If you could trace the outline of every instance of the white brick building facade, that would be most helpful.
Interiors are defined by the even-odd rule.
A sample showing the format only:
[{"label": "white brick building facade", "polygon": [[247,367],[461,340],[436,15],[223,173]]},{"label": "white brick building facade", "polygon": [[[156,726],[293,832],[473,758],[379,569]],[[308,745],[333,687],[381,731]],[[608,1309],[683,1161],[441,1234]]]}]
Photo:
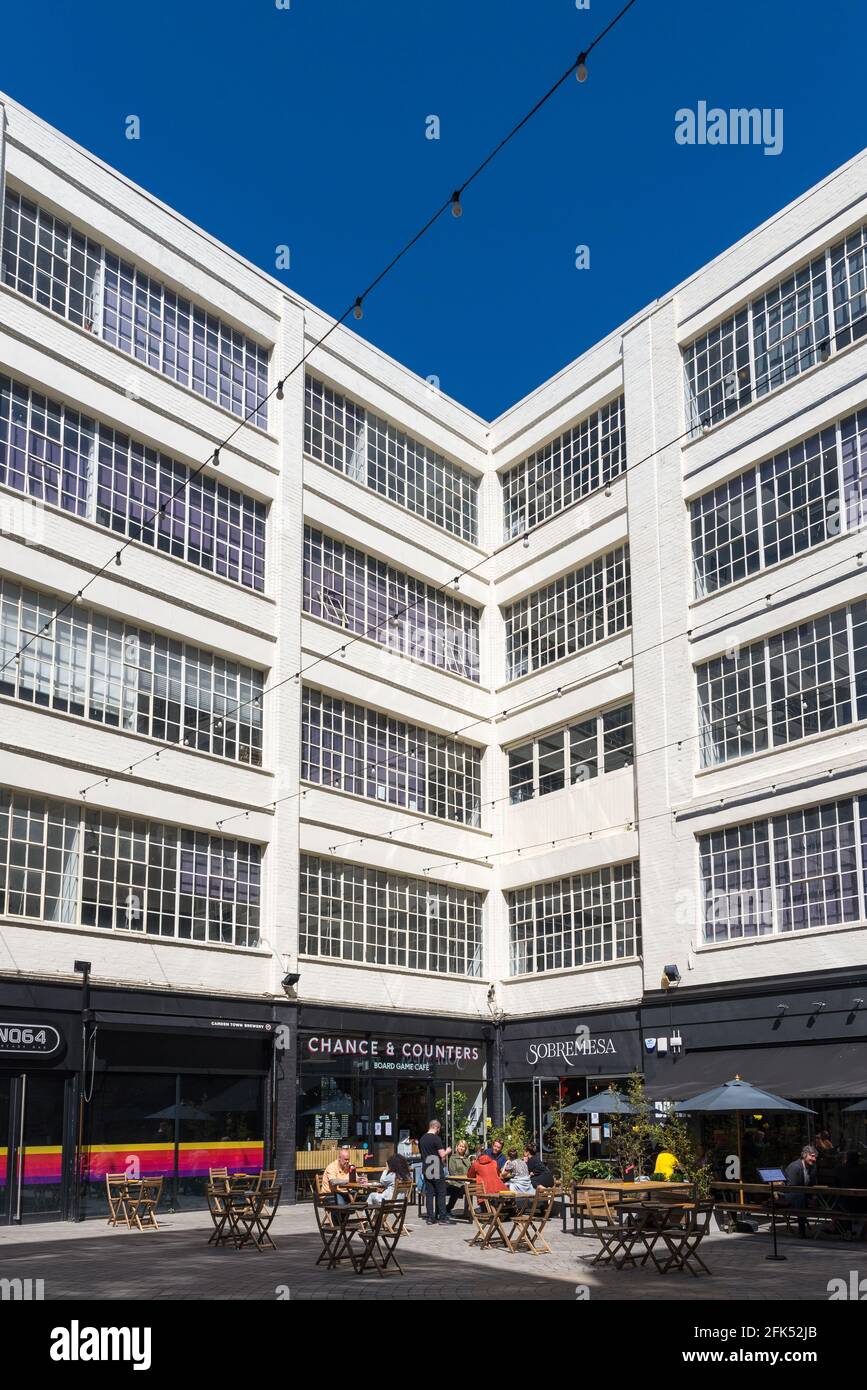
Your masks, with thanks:
[{"label": "white brick building facade", "polygon": [[[726,939],[708,940],[698,837],[804,808],[856,800],[865,791],[867,674],[853,670],[850,718],[777,746],[703,768],[696,667],[864,599],[863,532],[851,519],[787,557],[696,597],[690,519],[693,501],[867,406],[867,346],[854,329],[844,343],[840,305],[862,317],[864,273],[852,251],[845,295],[838,266],[828,266],[828,342],[809,342],[802,296],[800,330],[765,363],[753,310],[748,378],[721,368],[721,406],[695,430],[685,391],[684,349],[867,224],[867,160],[858,157],[595,346],[496,420],[485,422],[342,326],[315,348],[331,320],[9,99],[0,111],[4,189],[104,249],[103,277],[118,258],[169,296],[182,297],[267,353],[269,391],[309,352],[260,427],[112,342],[94,312],[85,323],[10,282],[6,259],[0,289],[0,377],[193,470],[234,430],[208,477],[265,507],[264,581],[261,589],[137,540],[102,572],[125,535],[39,494],[46,481],[0,485],[0,579],[64,603],[100,570],[77,607],[261,674],[261,766],[143,732],[64,709],[51,697],[0,695],[0,786],[15,798],[35,798],[259,847],[262,871],[257,933],[191,939],[180,923],[166,932],[118,917],[121,878],[107,887],[102,925],[87,925],[69,878],[66,909],[47,917],[13,892],[15,853],[6,846],[11,892],[0,919],[0,977],[9,990],[76,984],[75,960],[90,961],[93,987],[183,999],[183,1013],[204,997],[227,1015],[285,1003],[282,976],[297,971],[299,1005],[388,1015],[434,1037],[450,1019],[501,1031],[515,1018],[543,1037],[546,1022],[652,1005],[665,965],[678,964],[677,1001],[821,979],[845,992],[865,968],[864,863],[855,819],[856,889],[841,867],[843,911],[822,868],[825,919],[785,926],[773,887],[769,920],[752,934],[731,916],[753,910],[726,901]],[[394,652],[381,636],[359,637],[336,598],[322,617],[302,611],[305,526],[475,608],[479,619],[479,680]],[[481,951],[442,945],[441,960],[472,960],[472,968],[414,968],[390,900],[376,942],[369,924],[355,954],[304,950],[299,904],[303,863],[354,865],[481,895]],[[462,821],[411,807],[421,754],[398,751],[373,771],[355,769],[365,792],[326,785],[325,769],[302,780],[304,689],[481,750],[477,814]],[[366,411],[368,438],[384,422],[477,481],[478,536],[467,540],[375,490],[363,459],[340,470],[305,450],[305,375]],[[503,474],[623,396],[626,447],[614,477],[504,540]],[[522,599],[629,546],[631,623],[616,615],[616,581],[592,641],[575,635],[588,613],[561,612],[569,655],[527,626],[526,647],[540,651],[538,666],[507,680],[507,610]],[[640,939],[612,927],[613,913],[550,908],[554,924],[519,939],[510,923],[510,893],[637,862],[640,870]],[[576,774],[576,727],[631,704],[637,757]],[[534,748],[524,793],[510,797],[510,748]],[[499,1112],[502,1072],[489,1051],[487,1108]],[[427,931],[449,936],[438,908],[426,901]],[[87,843],[63,871],[87,876]],[[849,465],[847,488],[867,489],[866,474]],[[566,729],[566,754],[538,740]]]}]

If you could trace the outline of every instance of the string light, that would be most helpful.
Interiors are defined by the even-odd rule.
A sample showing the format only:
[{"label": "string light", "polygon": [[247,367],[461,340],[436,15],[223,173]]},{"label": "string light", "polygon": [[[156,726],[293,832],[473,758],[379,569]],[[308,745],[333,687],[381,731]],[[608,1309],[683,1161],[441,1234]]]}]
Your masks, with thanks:
[{"label": "string light", "polygon": [[453,217],[458,218],[462,217],[462,208],[460,198],[460,192],[456,190],[451,197],[451,210]]},{"label": "string light", "polygon": [[587,54],[583,53],[579,55],[576,64],[576,78],[578,82],[583,84],[587,79],[588,73],[586,63]]},{"label": "string light", "polygon": [[353,307],[353,315],[356,320],[361,320],[363,317],[363,309],[361,297],[357,297]]}]

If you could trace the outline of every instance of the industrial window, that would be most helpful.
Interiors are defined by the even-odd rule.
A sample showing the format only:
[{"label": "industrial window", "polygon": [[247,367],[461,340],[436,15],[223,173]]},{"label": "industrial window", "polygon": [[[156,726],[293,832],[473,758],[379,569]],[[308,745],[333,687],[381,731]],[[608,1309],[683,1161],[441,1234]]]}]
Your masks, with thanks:
[{"label": "industrial window", "polygon": [[636,957],[640,950],[640,906],[639,871],[637,861],[604,867],[571,877],[517,890],[507,894],[510,928],[510,975],[518,975],[573,968]]},{"label": "industrial window", "polygon": [[305,385],[305,450],[308,456],[337,470],[401,506],[464,540],[476,542],[478,533],[478,482],[472,475],[397,428],[308,375]]},{"label": "industrial window", "polygon": [[349,863],[302,855],[299,924],[299,954],[451,975],[480,976],[482,972],[482,895],[434,882],[380,871]]}]

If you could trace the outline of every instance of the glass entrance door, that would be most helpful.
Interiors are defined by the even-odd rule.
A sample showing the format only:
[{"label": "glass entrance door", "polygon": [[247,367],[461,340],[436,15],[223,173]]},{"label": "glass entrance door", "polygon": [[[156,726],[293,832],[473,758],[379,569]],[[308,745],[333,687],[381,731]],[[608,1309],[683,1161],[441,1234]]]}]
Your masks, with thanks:
[{"label": "glass entrance door", "polygon": [[552,1143],[553,1137],[553,1127],[560,1110],[561,1100],[561,1090],[560,1079],[556,1077],[535,1077],[533,1083],[533,1103],[534,1107],[533,1128],[537,1137],[541,1158],[549,1164],[553,1161]]},{"label": "glass entrance door", "polygon": [[[64,1140],[69,1118],[69,1086],[65,1077],[54,1074],[25,1073],[8,1080],[7,1135],[5,1163],[5,1220],[13,1222],[59,1219],[66,1214],[69,1183],[64,1178]],[[0,1131],[0,1169],[3,1165],[2,1150],[2,1131]],[[3,1093],[0,1088],[0,1107]]]}]

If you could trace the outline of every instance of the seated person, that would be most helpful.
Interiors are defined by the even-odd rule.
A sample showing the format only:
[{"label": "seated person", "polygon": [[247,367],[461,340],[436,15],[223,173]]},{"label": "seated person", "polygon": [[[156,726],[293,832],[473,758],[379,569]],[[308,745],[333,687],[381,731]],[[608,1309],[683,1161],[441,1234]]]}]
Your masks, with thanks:
[{"label": "seated person", "polygon": [[482,1186],[487,1193],[497,1193],[501,1191],[503,1186],[499,1167],[495,1159],[486,1152],[482,1152],[471,1163],[467,1173],[468,1178]]},{"label": "seated person", "polygon": [[652,1178],[659,1181],[670,1181],[675,1173],[679,1168],[679,1162],[675,1154],[663,1147],[657,1152]]},{"label": "seated person", "polygon": [[[459,1140],[448,1160],[448,1177],[468,1176],[471,1161],[466,1141]],[[447,1212],[451,1212],[461,1196],[465,1196],[465,1184],[447,1183]]]},{"label": "seated person", "polygon": [[500,1139],[496,1139],[483,1150],[485,1154],[496,1162],[498,1170],[501,1170],[506,1160],[506,1155],[503,1148],[503,1141]]},{"label": "seated person", "polygon": [[534,1188],[539,1187],[548,1188],[553,1186],[555,1181],[553,1173],[538,1152],[537,1146],[532,1142],[527,1145],[524,1155],[531,1183]]},{"label": "seated person", "polygon": [[388,1158],[387,1163],[380,1180],[379,1190],[370,1193],[367,1199],[369,1204],[378,1205],[395,1199],[395,1187],[397,1182],[412,1182],[412,1173],[406,1158],[396,1152]]},{"label": "seated person", "polygon": [[346,1194],[340,1192],[340,1186],[345,1183],[359,1181],[366,1184],[367,1178],[363,1175],[359,1178],[356,1168],[351,1162],[350,1151],[348,1147],[341,1147],[336,1158],[325,1169],[322,1176],[321,1191],[323,1195],[336,1195],[339,1204],[346,1204],[349,1200]]},{"label": "seated person", "polygon": [[534,1189],[526,1160],[519,1157],[517,1149],[513,1147],[508,1150],[507,1160],[501,1171],[501,1178],[505,1180],[512,1191],[518,1193],[532,1193]]}]

